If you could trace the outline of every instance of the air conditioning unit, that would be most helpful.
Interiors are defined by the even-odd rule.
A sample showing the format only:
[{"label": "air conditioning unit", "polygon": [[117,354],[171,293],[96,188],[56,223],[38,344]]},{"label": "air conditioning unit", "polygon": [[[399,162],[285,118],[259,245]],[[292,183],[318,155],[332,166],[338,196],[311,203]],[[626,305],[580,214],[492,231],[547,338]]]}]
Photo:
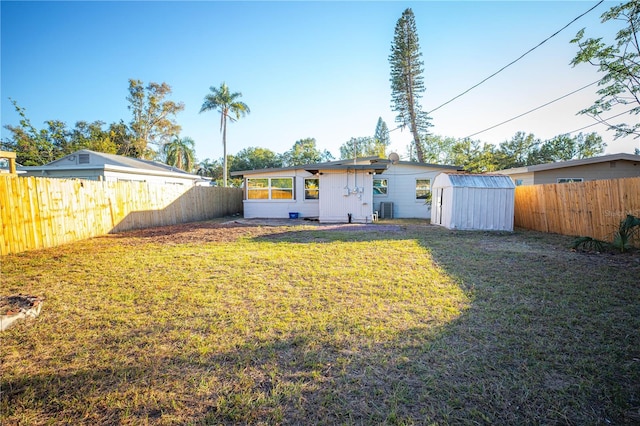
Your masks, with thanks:
[{"label": "air conditioning unit", "polygon": [[391,202],[381,202],[380,205],[380,217],[384,219],[394,218],[393,217],[393,203]]}]

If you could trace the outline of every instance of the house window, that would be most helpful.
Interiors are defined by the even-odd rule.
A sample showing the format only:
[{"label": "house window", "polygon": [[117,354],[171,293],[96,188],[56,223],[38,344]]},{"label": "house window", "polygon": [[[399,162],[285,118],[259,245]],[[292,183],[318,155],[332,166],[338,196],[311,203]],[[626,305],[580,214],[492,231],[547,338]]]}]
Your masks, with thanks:
[{"label": "house window", "polygon": [[319,200],[319,178],[305,178],[304,184],[305,200]]},{"label": "house window", "polygon": [[583,178],[558,178],[557,181],[557,183],[568,183],[579,182],[583,182]]},{"label": "house window", "polygon": [[388,195],[388,180],[386,179],[380,179],[374,178],[373,181],[373,194],[378,196],[381,195],[385,196]]},{"label": "house window", "polygon": [[293,199],[293,178],[247,178],[247,199]]},{"label": "house window", "polygon": [[523,185],[523,179],[515,179],[515,184],[516,186],[520,186]]},{"label": "house window", "polygon": [[427,200],[429,197],[431,191],[430,186],[430,179],[416,179],[416,200]]}]

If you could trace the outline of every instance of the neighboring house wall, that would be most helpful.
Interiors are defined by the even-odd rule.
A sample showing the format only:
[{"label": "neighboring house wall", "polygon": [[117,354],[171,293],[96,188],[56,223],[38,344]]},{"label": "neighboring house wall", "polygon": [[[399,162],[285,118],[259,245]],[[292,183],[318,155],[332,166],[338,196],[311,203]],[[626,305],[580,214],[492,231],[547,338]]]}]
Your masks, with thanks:
[{"label": "neighboring house wall", "polygon": [[581,178],[585,181],[631,177],[635,177],[640,176],[640,164],[629,161],[620,160],[618,161],[607,161],[607,162],[549,170],[536,171],[534,174],[534,184],[539,184],[558,183],[557,179],[566,178]]},{"label": "neighboring house wall", "polygon": [[[352,222],[365,223],[372,220],[373,206],[373,190],[372,186],[373,176],[370,172],[363,171],[331,171],[322,173],[320,177],[320,198],[319,221],[324,222],[348,222],[350,213]],[[346,188],[349,188],[348,196]]]},{"label": "neighboring house wall", "polygon": [[510,176],[517,186],[526,185],[563,183],[563,181],[575,179],[579,181],[587,181],[636,177],[640,176],[640,156],[631,154],[619,153],[621,154],[610,154],[605,156],[528,166],[497,171],[496,173]]},{"label": "neighboring house wall", "polygon": [[191,186],[198,177],[193,175],[186,175],[191,177],[183,178],[169,175],[157,174],[150,174],[154,172],[106,165],[104,169],[97,166],[91,166],[91,168],[84,168],[66,169],[61,167],[55,168],[44,168],[44,166],[35,167],[31,168],[27,167],[23,167],[24,176],[55,178],[80,179],[117,182],[115,181],[135,181],[162,184],[175,184]]},{"label": "neighboring house wall", "polygon": [[[273,172],[247,175],[245,179],[244,214],[244,218],[288,218],[290,213],[299,213],[299,217],[308,217],[317,218],[319,215],[319,200],[305,200],[305,191],[304,184],[305,178],[311,178],[315,176],[303,170],[286,170]],[[293,178],[294,194],[294,199],[248,199],[247,192],[247,179],[263,179],[267,178]],[[322,182],[320,183],[320,197],[322,197],[324,189]]]},{"label": "neighboring house wall", "polygon": [[534,180],[534,173],[532,172],[525,172],[523,173],[515,173],[509,174],[513,181],[516,186],[528,185],[532,185],[535,183]]},{"label": "neighboring house wall", "polygon": [[428,180],[431,186],[436,175],[442,171],[442,168],[432,168],[411,164],[400,164],[390,164],[388,170],[381,174],[374,177],[376,179],[386,179],[388,184],[386,195],[379,195],[374,193],[373,199],[374,211],[380,212],[380,202],[393,202],[393,218],[420,218],[429,219],[431,216],[431,208],[430,204],[425,203],[425,199],[416,199],[416,180]]}]

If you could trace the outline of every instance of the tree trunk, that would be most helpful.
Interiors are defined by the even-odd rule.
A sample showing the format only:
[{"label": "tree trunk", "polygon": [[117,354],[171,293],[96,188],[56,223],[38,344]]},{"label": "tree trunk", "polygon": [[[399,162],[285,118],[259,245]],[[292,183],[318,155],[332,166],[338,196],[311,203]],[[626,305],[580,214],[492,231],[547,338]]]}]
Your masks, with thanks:
[{"label": "tree trunk", "polygon": [[227,122],[226,117],[224,117],[223,126],[223,187],[227,188],[228,174],[227,155],[226,132]]}]

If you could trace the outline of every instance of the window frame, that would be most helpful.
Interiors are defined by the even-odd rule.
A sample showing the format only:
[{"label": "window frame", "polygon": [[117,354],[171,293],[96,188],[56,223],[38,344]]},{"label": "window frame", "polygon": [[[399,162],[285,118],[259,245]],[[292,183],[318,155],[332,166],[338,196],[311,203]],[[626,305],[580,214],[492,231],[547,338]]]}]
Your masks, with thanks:
[{"label": "window frame", "polygon": [[564,178],[557,178],[556,181],[557,184],[572,183],[580,183],[584,182],[584,178],[566,178],[562,177]]},{"label": "window frame", "polygon": [[[272,177],[250,178],[246,178],[246,200],[255,201],[282,201],[289,202],[295,199],[295,181],[294,177],[288,177]],[[278,181],[280,180],[289,180],[291,183],[290,187],[284,186],[274,186],[272,181]],[[274,191],[280,191],[280,193],[289,192],[291,193],[291,198],[285,198],[281,197],[273,198]],[[257,192],[265,192],[266,190],[267,197],[262,197],[252,198],[250,195],[252,191]],[[266,186],[262,187],[252,187],[251,181],[266,181]]]},{"label": "window frame", "polygon": [[[389,179],[387,178],[378,178],[374,177],[372,182],[373,194],[374,196],[379,197],[388,197],[389,193]],[[376,180],[380,181],[384,181],[387,183],[383,186],[381,185],[376,187],[375,183]],[[376,188],[381,188],[385,189],[384,193],[376,193]]]},{"label": "window frame", "polygon": [[[318,201],[320,198],[320,179],[317,177],[305,177],[304,180],[304,201]],[[311,181],[313,180],[317,181],[317,185],[315,189],[311,189],[307,188],[307,181]],[[313,198],[308,196],[308,191],[316,191],[317,193],[317,197]]]},{"label": "window frame", "polygon": [[[415,181],[415,201],[418,202],[424,202],[429,199],[429,195],[432,191],[432,186],[431,188],[432,181],[433,180],[429,178],[425,179],[420,178],[416,178]],[[424,197],[419,197],[418,192],[419,189],[418,184],[419,181],[424,181],[428,182],[427,185],[426,193],[425,193]],[[424,191],[424,189],[420,188],[421,191]]]}]

